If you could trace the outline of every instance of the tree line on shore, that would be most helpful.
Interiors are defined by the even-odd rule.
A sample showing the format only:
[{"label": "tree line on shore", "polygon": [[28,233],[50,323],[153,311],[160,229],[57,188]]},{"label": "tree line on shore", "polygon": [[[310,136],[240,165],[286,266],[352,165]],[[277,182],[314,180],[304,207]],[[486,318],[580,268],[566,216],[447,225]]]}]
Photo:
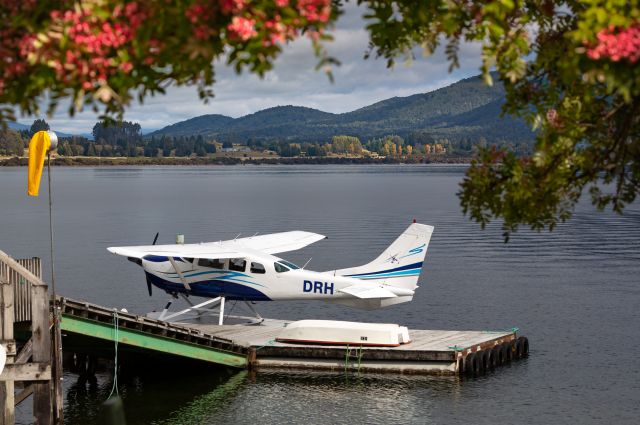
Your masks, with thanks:
[{"label": "tree line on shore", "polygon": [[[94,125],[92,132],[93,140],[82,136],[61,137],[57,152],[58,156],[77,157],[140,157],[157,158],[180,157],[207,157],[219,152],[241,152],[248,158],[254,152],[283,157],[327,157],[334,156],[402,158],[439,156],[448,155],[469,157],[479,148],[487,147],[488,143],[484,138],[452,140],[445,138],[433,138],[427,131],[415,131],[404,138],[398,135],[388,135],[363,142],[357,137],[345,135],[334,136],[329,140],[319,141],[314,143],[283,140],[248,139],[242,143],[222,142],[199,135],[171,137],[173,136],[143,137],[139,123],[124,121],[113,124],[99,122]],[[48,123],[42,119],[36,119],[28,130],[0,129],[0,156],[24,156],[31,136],[37,131],[50,129]],[[498,145],[510,150],[521,156],[529,155],[532,147],[525,143],[511,143],[504,141]]]}]

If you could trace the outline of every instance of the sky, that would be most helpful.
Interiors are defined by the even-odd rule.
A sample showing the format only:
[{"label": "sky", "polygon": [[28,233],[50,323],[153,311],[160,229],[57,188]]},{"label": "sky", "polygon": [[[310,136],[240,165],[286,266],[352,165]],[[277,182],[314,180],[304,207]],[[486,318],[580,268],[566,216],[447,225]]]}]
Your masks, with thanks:
[{"label": "sky", "polygon": [[[340,61],[342,65],[333,67],[334,80],[332,84],[324,72],[314,70],[318,60],[314,55],[309,41],[304,37],[285,46],[273,69],[263,78],[245,73],[238,75],[222,62],[216,65],[216,82],[213,87],[215,97],[207,104],[200,100],[194,87],[170,87],[166,94],[146,99],[144,104],[132,103],[125,112],[124,120],[140,123],[144,133],[187,119],[206,114],[222,114],[236,118],[271,107],[286,105],[304,106],[334,113],[348,112],[388,98],[427,92],[449,85],[463,78],[479,74],[480,60],[480,49],[478,45],[462,44],[460,52],[460,68],[449,74],[442,47],[430,56],[424,57],[420,51],[416,51],[416,58],[409,64],[400,59],[394,68],[388,70],[385,59],[364,58],[368,43],[368,36],[362,16],[364,9],[348,2],[345,14],[340,17],[333,32],[335,40],[327,44],[328,53]],[[65,106],[62,102],[53,118],[44,117],[54,131],[75,134],[90,134],[98,116],[90,110],[68,117]],[[18,122],[30,125],[35,117],[21,117]]]}]

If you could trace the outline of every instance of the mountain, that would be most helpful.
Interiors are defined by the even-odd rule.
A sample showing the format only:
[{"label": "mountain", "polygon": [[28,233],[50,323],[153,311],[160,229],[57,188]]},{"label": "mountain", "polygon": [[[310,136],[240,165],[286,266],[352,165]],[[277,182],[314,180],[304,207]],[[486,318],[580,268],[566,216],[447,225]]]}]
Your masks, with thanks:
[{"label": "mountain", "polygon": [[405,137],[415,131],[426,132],[434,137],[446,137],[452,140],[483,137],[489,141],[505,140],[515,142],[534,140],[534,134],[523,121],[510,117],[501,118],[501,106],[504,101],[504,88],[498,84],[491,87],[485,85],[479,77],[472,77],[431,92],[402,97],[393,97],[347,113],[335,114],[298,106],[277,106],[235,119],[224,115],[204,115],[174,124],[151,133],[146,136],[180,136],[201,135],[221,140],[246,141],[250,139],[282,140],[318,142],[327,141],[334,135],[352,135],[364,140],[391,134],[396,134]]},{"label": "mountain", "polygon": [[148,135],[157,135],[159,134],[175,136],[207,135],[218,134],[224,131],[234,120],[233,118],[217,114],[213,114],[195,117],[163,128],[154,132],[149,133]]},{"label": "mountain", "polygon": [[[32,126],[23,124],[16,122],[8,122],[8,127],[13,130],[20,131],[25,130],[29,131],[31,127]],[[57,131],[56,132],[57,136],[60,138],[65,138],[74,136],[72,134],[64,133]]]},{"label": "mountain", "polygon": [[15,122],[8,122],[8,127],[11,129],[19,131],[22,130],[29,130],[30,128],[30,126],[22,124]]}]

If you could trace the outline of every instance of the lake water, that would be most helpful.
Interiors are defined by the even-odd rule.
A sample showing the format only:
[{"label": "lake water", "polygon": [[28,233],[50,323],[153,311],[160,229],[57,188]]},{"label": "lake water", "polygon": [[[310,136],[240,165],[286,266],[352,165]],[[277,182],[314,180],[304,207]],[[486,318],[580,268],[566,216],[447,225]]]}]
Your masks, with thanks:
[{"label": "lake water", "polygon": [[[262,316],[291,319],[305,318],[393,322],[415,328],[470,330],[495,330],[516,327],[530,339],[530,357],[474,379],[314,373],[248,373],[225,370],[182,373],[168,364],[151,373],[122,376],[120,389],[130,424],[298,423],[302,424],[387,423],[637,423],[640,412],[640,205],[629,206],[623,216],[597,212],[587,201],[578,206],[574,218],[551,233],[520,231],[505,245],[498,225],[483,230],[462,216],[456,193],[465,168],[446,166],[245,166],[189,168],[54,168],[53,179],[57,288],[60,294],[142,314],[162,306],[168,298],[157,290],[149,298],[141,269],[105,251],[110,245],[150,244],[157,231],[160,243],[172,243],[178,233],[184,234],[187,242],[211,241],[243,235],[300,229],[326,234],[330,238],[283,257],[303,265],[311,256],[310,269],[325,270],[363,264],[376,257],[413,219],[436,226],[414,302],[375,311],[363,311],[317,302],[278,302],[257,304]],[[0,248],[15,257],[48,256],[48,222],[46,186],[38,199],[26,197],[26,168],[0,168]],[[100,373],[96,389],[77,384],[75,375],[65,374],[67,424],[94,423],[98,407],[111,391],[111,374]],[[29,424],[28,406],[19,407],[19,420]]]}]

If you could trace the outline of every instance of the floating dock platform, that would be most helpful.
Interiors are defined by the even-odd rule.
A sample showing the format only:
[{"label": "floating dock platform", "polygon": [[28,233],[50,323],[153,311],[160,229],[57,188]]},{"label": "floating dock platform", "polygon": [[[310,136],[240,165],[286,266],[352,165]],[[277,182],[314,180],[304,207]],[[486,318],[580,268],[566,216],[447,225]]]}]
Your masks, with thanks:
[{"label": "floating dock platform", "polygon": [[141,350],[148,350],[232,367],[256,369],[313,369],[320,370],[454,375],[465,374],[477,374],[528,355],[528,342],[526,338],[518,335],[516,330],[494,332],[476,331],[410,330],[411,342],[397,347],[336,346],[324,345],[280,343],[276,341],[278,334],[287,325],[287,321],[266,319],[263,323],[256,325],[221,325],[168,322],[106,308],[93,304],[60,297],[58,305],[61,309],[61,328],[65,335],[111,341]]}]

